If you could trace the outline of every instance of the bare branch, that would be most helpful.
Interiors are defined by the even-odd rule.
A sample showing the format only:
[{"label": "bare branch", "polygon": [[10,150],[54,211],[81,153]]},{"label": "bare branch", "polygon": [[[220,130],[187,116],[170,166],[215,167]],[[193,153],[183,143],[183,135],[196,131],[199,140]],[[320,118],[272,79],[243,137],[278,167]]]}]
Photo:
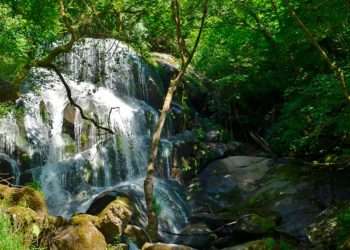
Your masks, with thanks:
[{"label": "bare branch", "polygon": [[57,74],[65,88],[69,102],[70,102],[70,104],[78,109],[82,118],[83,119],[93,123],[96,128],[103,130],[111,134],[115,134],[115,133],[111,128],[102,126],[99,122],[92,118],[87,116],[84,112],[81,106],[76,103],[73,98],[71,90],[69,86],[65,80],[63,76],[54,64],[50,64],[45,66],[50,69],[51,69]]}]

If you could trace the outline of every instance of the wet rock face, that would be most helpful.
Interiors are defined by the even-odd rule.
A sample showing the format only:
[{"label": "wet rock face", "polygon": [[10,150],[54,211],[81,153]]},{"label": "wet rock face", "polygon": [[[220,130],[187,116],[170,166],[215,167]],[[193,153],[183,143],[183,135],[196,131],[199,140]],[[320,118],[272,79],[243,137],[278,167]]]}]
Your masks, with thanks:
[{"label": "wet rock face", "polygon": [[239,156],[233,156],[224,159],[215,161],[208,165],[204,171],[203,170],[199,177],[200,181],[200,194],[204,199],[203,201],[209,202],[213,206],[220,208],[224,208],[231,205],[232,203],[241,202],[246,199],[248,194],[254,191],[259,187],[259,183],[267,173],[271,166],[271,160],[266,158],[259,157]]},{"label": "wet rock face", "polygon": [[[199,180],[195,189],[192,193],[192,197],[197,197],[193,203],[195,211],[203,213],[208,212],[218,215],[218,222],[220,218],[229,219],[237,222],[229,229],[237,235],[242,235],[238,238],[249,240],[259,239],[264,235],[268,235],[268,225],[271,230],[272,227],[280,233],[290,235],[302,241],[307,241],[307,236],[304,229],[313,222],[322,209],[317,202],[309,202],[319,200],[319,192],[315,192],[315,188],[304,167],[300,166],[291,165],[287,163],[275,163],[270,159],[258,157],[240,156],[234,156],[210,163],[199,176]],[[233,242],[239,243],[239,241],[233,237],[234,233],[230,234],[221,231],[220,237],[228,238]],[[265,218],[276,218],[269,222],[264,221]],[[208,210],[208,204],[211,208]],[[244,217],[240,217],[243,213]]]}]

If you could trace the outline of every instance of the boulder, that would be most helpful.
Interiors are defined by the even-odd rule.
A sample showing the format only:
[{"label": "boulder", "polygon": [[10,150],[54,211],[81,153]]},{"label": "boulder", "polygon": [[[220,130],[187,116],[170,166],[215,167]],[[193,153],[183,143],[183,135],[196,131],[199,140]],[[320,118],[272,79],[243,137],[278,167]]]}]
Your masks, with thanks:
[{"label": "boulder", "polygon": [[349,238],[348,236],[350,232],[348,228],[349,222],[350,208],[350,204],[344,203],[339,206],[335,206],[327,209],[324,211],[317,217],[315,222],[308,226],[306,230],[308,239],[312,246],[316,249],[350,249],[346,247],[349,246]]},{"label": "boulder", "polygon": [[277,218],[272,216],[271,217],[263,216],[265,217],[255,214],[248,214],[240,217],[232,227],[233,233],[233,234],[237,234],[258,235],[263,235],[269,233],[273,230],[275,229],[277,223],[276,222]]},{"label": "boulder", "polygon": [[269,238],[265,238],[258,240],[254,241],[250,241],[245,243],[224,248],[221,250],[264,250],[285,249],[291,249],[289,250],[296,249],[310,249],[308,248],[298,248],[293,244],[292,244],[288,241],[282,239],[276,240],[270,237]]},{"label": "boulder", "polygon": [[44,217],[47,216],[47,212],[48,212],[46,204],[44,197],[42,193],[33,189],[29,187],[18,188],[0,184],[0,200],[2,200],[6,206],[19,206],[29,208],[31,209],[39,215]]},{"label": "boulder", "polygon": [[107,246],[105,239],[101,232],[90,222],[86,221],[72,225],[69,225],[65,227],[58,228],[54,235],[51,239],[49,249],[56,250],[75,250],[79,249],[90,250],[106,250]]},{"label": "boulder", "polygon": [[[261,226],[244,219],[253,219],[258,215],[265,217],[276,217],[275,223],[274,230],[278,231],[282,234],[287,234],[300,240],[307,241],[307,237],[304,229],[313,222],[322,209],[317,202],[310,202],[310,200],[318,200],[319,193],[315,192],[315,188],[307,173],[309,168],[298,165],[294,165],[288,162],[274,162],[270,159],[261,157],[239,156],[234,156],[215,161],[210,164],[200,173],[198,186],[196,192],[192,192],[191,195],[195,202],[192,202],[195,211],[210,212],[220,217],[238,222],[229,230],[248,236],[248,240],[253,240],[257,238],[255,233],[262,234],[266,234]],[[256,215],[241,218],[238,216],[248,212]]]},{"label": "boulder", "polygon": [[145,231],[141,228],[137,226],[133,225],[127,225],[127,226],[124,231],[124,235],[126,236],[132,241],[140,248],[148,241],[149,241],[149,239]]},{"label": "boulder", "polygon": [[204,249],[208,246],[217,238],[214,232],[210,229],[209,229],[207,225],[203,223],[198,223],[196,224],[190,224],[185,227],[180,233],[180,235],[176,238],[175,242],[176,244],[185,245],[195,248],[200,249]]},{"label": "boulder", "polygon": [[98,229],[102,232],[105,237],[108,243],[114,242],[113,241],[116,236],[121,236],[132,217],[133,209],[130,202],[128,198],[124,197],[118,197],[107,206],[98,216]]},{"label": "boulder", "polygon": [[227,223],[231,222],[231,220],[220,217],[220,215],[212,213],[204,212],[200,212],[196,213],[192,213],[189,219],[191,224],[201,223],[205,223],[210,229],[214,230],[218,228]]},{"label": "boulder", "polygon": [[270,169],[271,167],[271,159],[261,157],[241,156],[233,156],[218,160],[217,160],[209,164],[199,175],[200,185],[198,196],[198,200],[201,200],[204,207],[211,206],[212,209],[219,208],[217,209],[228,207],[232,204],[238,204],[247,199],[248,194],[258,189],[260,182]]},{"label": "boulder", "polygon": [[121,243],[120,244],[114,245],[109,245],[107,249],[110,250],[129,250],[129,246],[127,244]]},{"label": "boulder", "polygon": [[240,244],[246,242],[255,240],[260,239],[269,235],[273,234],[277,224],[277,218],[273,216],[260,216],[256,214],[248,214],[241,216],[236,220],[226,224],[216,229],[216,233],[220,237],[211,244],[219,248],[225,247],[234,244]]},{"label": "boulder", "polygon": [[172,244],[160,243],[145,243],[143,247],[142,246],[142,250],[195,250],[192,248],[187,246],[181,245]]},{"label": "boulder", "polygon": [[268,250],[270,249],[264,240],[256,240],[258,241],[254,241],[250,242],[235,246],[222,249],[223,250]]},{"label": "boulder", "polygon": [[31,209],[25,207],[16,206],[10,207],[5,209],[5,213],[9,215],[13,224],[15,228],[21,232],[25,241],[25,245],[29,246],[33,240],[37,240],[41,232],[46,226],[46,220],[44,220],[35,212]]}]

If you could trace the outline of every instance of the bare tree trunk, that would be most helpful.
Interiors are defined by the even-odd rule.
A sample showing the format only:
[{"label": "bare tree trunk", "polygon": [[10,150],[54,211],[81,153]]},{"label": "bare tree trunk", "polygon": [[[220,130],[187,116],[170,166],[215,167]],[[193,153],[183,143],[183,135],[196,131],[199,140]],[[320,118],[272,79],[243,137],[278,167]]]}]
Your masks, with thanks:
[{"label": "bare tree trunk", "polygon": [[202,20],[195,44],[190,54],[188,55],[186,44],[181,31],[180,5],[178,0],[172,0],[172,4],[173,16],[176,26],[177,41],[181,56],[181,67],[179,72],[175,78],[171,82],[166,94],[165,98],[158,122],[157,122],[155,130],[152,137],[150,157],[147,168],[147,174],[144,183],[144,188],[147,211],[148,223],[147,230],[152,240],[157,239],[158,225],[157,216],[154,210],[153,205],[154,195],[153,197],[154,183],[154,177],[161,135],[166,119],[167,115],[170,110],[173,97],[177,88],[181,83],[187,69],[192,60],[198,46],[205,22],[208,10],[208,0],[204,0]]},{"label": "bare tree trunk", "polygon": [[307,38],[310,42],[318,51],[320,55],[324,60],[335,75],[343,91],[343,93],[347,101],[350,102],[350,96],[349,91],[347,86],[347,82],[343,71],[336,63],[336,62],[331,60],[326,51],[321,47],[316,39],[308,28],[303,22],[297,14],[292,7],[289,2],[289,0],[285,0],[285,3],[291,16],[292,16],[296,23],[302,30]]}]

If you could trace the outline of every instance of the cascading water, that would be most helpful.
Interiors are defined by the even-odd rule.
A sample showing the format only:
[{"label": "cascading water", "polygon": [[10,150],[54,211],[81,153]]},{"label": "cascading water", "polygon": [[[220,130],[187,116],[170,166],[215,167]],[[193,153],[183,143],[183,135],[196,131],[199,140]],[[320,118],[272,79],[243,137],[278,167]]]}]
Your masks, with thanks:
[{"label": "cascading water", "polygon": [[[31,159],[37,159],[31,170],[34,180],[40,183],[46,197],[50,212],[55,215],[70,216],[76,212],[84,212],[100,193],[112,190],[124,193],[128,190],[133,190],[134,199],[139,201],[140,210],[144,211],[142,182],[145,175],[149,150],[150,136],[158,116],[156,110],[148,104],[149,98],[149,89],[147,85],[152,75],[150,69],[135,52],[119,41],[108,39],[86,39],[76,45],[70,52],[57,61],[66,81],[70,86],[74,100],[82,107],[87,115],[116,131],[115,135],[107,134],[83,119],[78,111],[70,105],[64,87],[55,72],[40,68],[34,69],[24,88],[20,103],[24,110],[23,126],[25,131],[26,151]],[[171,181],[157,180],[156,198],[161,207],[160,218],[161,228],[177,233],[186,222],[188,211],[179,190],[174,189]],[[16,138],[19,132],[14,117],[10,117],[0,120],[0,152],[14,158],[13,154],[17,145]],[[170,141],[162,140],[159,163],[164,167],[159,174],[169,180],[171,173],[172,145]],[[8,135],[1,132],[10,130],[6,127],[17,130]]]}]

